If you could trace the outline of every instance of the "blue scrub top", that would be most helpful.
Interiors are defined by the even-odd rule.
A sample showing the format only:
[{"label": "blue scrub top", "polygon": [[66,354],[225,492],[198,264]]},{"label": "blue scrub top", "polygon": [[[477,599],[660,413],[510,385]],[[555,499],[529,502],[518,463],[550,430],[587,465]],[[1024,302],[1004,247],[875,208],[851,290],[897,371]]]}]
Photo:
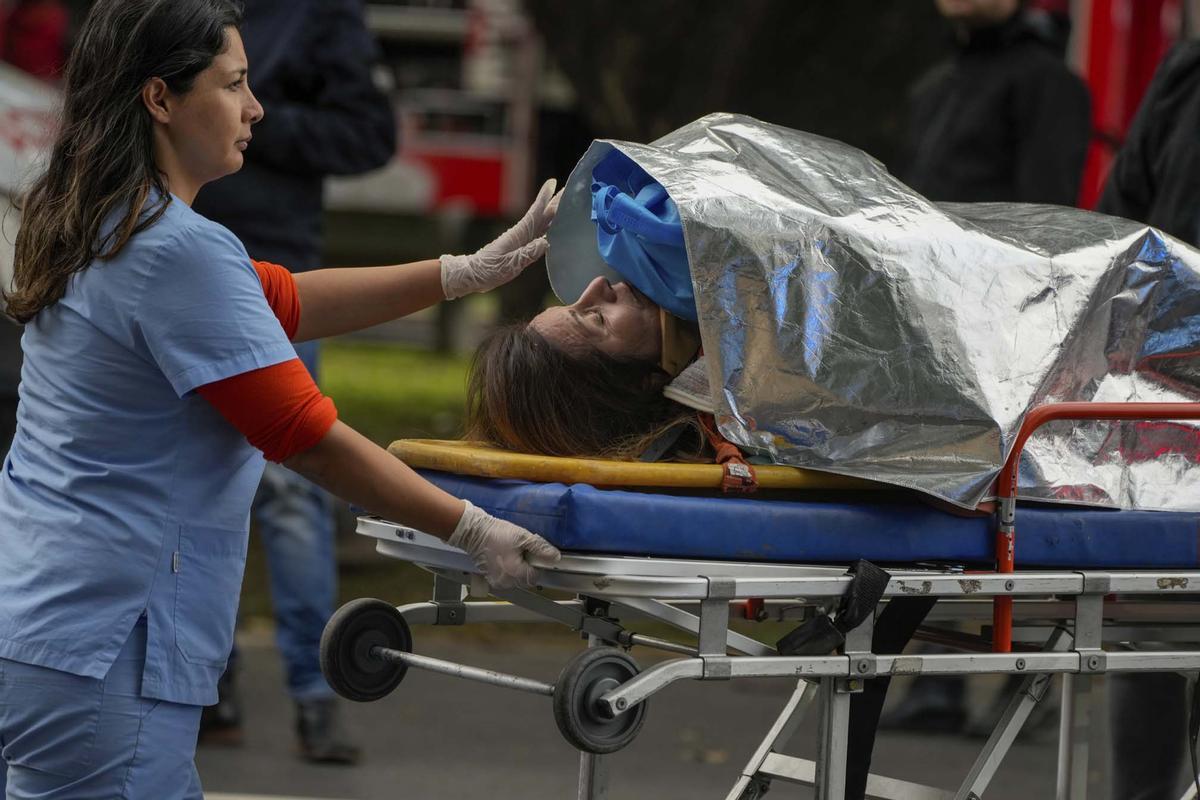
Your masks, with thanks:
[{"label": "blue scrub top", "polygon": [[262,456],[194,390],[197,386],[294,358],[296,353],[266,301],[260,282],[241,242],[173,197],[161,219],[133,237],[113,260],[95,262],[72,278],[64,297],[25,326],[17,431],[0,480],[0,657],[93,677],[104,676],[140,615],[147,616],[148,638],[142,696],[189,704],[216,703],[216,683],[230,651],[246,548],[250,505],[264,465]]}]

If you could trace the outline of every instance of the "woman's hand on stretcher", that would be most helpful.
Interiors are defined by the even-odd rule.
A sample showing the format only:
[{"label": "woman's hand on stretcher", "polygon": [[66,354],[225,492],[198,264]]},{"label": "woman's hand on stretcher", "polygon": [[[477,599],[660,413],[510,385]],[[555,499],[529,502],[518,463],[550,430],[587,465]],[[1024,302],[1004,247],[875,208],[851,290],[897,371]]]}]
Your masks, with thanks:
[{"label": "woman's hand on stretcher", "polygon": [[460,520],[447,542],[466,551],[493,587],[502,588],[517,586],[528,588],[534,585],[535,568],[531,561],[556,563],[561,557],[559,550],[541,537],[507,521],[491,516],[466,500],[466,507]]},{"label": "woman's hand on stretcher", "polygon": [[440,537],[468,552],[493,586],[500,588],[532,585],[534,568],[528,560],[558,561],[559,552],[542,538],[508,522],[492,517],[474,506],[445,492],[424,479],[396,457],[338,420],[316,445],[287,459],[282,463],[337,496],[384,518]]},{"label": "woman's hand on stretcher", "polygon": [[552,178],[542,186],[534,202],[522,218],[495,240],[472,255],[441,255],[441,281],[445,299],[455,299],[471,293],[491,290],[514,279],[527,267],[543,256],[547,249],[546,232],[557,211],[560,195],[554,193],[556,181]]}]

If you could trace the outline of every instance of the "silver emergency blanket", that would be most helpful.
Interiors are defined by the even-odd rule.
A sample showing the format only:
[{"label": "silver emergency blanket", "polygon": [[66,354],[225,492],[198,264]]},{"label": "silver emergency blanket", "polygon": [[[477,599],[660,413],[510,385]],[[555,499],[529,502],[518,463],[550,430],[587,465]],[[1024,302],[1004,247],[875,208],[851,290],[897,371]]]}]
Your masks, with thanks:
[{"label": "silver emergency blanket", "polygon": [[[1200,252],[1145,225],[1078,209],[1029,204],[933,204],[894,178],[877,160],[846,144],[735,115],[713,113],[648,145],[617,141],[596,141],[571,174],[551,237],[551,265],[570,261],[580,284],[564,289],[575,296],[588,278],[604,271],[589,216],[591,167],[616,147],[666,187],[681,214],[720,430],[729,440],[771,461],[906,486],[967,508],[987,499],[1024,416],[1033,406],[1062,401],[1194,401],[1200,398]],[[1143,509],[1200,510],[1200,433],[1194,423],[1063,422],[1049,424],[1027,444],[1019,472],[1021,497]]]}]

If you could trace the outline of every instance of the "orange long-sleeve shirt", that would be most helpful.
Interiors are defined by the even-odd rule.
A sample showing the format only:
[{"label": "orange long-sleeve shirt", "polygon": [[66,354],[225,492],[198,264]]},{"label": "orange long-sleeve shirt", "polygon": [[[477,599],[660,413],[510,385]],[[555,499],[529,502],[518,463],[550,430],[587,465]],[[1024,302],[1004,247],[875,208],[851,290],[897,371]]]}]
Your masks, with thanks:
[{"label": "orange long-sleeve shirt", "polygon": [[[322,394],[299,358],[264,368],[253,370],[199,387],[196,391],[209,402],[270,461],[280,462],[315,445],[327,434],[337,418],[336,407],[330,398]],[[267,300],[289,338],[294,336],[298,328],[301,308],[294,278],[284,267],[267,262],[253,261]]]}]

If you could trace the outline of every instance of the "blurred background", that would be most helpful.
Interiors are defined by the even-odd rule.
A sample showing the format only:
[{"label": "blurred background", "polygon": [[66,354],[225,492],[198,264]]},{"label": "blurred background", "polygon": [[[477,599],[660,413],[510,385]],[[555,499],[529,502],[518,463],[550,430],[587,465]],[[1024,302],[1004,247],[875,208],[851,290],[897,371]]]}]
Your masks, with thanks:
[{"label": "blurred background", "polygon": [[[484,244],[523,212],[540,182],[551,176],[563,181],[594,137],[649,141],[712,110],[738,112],[849,142],[901,172],[910,93],[919,77],[955,50],[953,32],[931,0],[810,2],[778,0],[369,0],[362,10],[379,47],[374,80],[391,98],[399,146],[388,166],[360,177],[328,179],[324,220],[325,264],[343,266],[406,262],[443,253],[469,252]],[[335,399],[341,418],[381,444],[403,437],[453,438],[461,429],[467,354],[489,328],[501,321],[530,316],[551,300],[543,270],[537,265],[510,286],[328,343],[323,352],[322,389]],[[1028,0],[1025,14],[1091,93],[1091,136],[1077,203],[1093,208],[1110,165],[1157,65],[1174,43],[1200,33],[1200,0]],[[0,0],[0,199],[5,234],[0,238],[0,275],[7,283],[17,214],[10,204],[36,169],[53,125],[60,70],[90,3],[85,0]],[[398,603],[427,597],[429,582],[375,555],[369,540],[353,535],[353,518],[340,509],[338,545],[341,598],[380,596]],[[264,564],[253,539],[240,618],[244,638],[268,648],[271,616]],[[2,326],[0,350],[16,348],[19,328]],[[696,764],[719,759],[694,745]]]}]

